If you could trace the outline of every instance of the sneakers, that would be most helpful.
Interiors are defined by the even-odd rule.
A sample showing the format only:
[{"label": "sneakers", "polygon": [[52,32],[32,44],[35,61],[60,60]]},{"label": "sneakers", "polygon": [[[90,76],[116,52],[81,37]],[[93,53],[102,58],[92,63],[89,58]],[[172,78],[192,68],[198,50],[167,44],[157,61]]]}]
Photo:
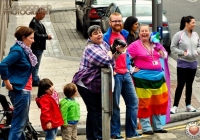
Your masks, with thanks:
[{"label": "sneakers", "polygon": [[170,114],[176,114],[178,111],[178,107],[177,106],[173,106],[170,110]]},{"label": "sneakers", "polygon": [[140,139],[142,136],[142,134],[138,134],[138,135],[130,138],[126,138],[126,140],[127,140]]},{"label": "sneakers", "polygon": [[186,105],[186,111],[189,112],[196,112],[196,110],[192,105],[188,105],[187,107]]},{"label": "sneakers", "polygon": [[110,137],[112,138],[110,139],[118,139],[123,140],[121,139],[125,140],[124,139],[121,135],[115,135]]}]

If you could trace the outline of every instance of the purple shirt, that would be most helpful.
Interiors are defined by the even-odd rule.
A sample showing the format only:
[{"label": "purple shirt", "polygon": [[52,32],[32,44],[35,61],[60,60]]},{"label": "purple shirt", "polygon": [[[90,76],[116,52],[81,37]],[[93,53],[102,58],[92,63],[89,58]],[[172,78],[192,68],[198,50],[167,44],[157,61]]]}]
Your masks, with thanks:
[{"label": "purple shirt", "polygon": [[92,40],[88,40],[87,45],[84,50],[83,53],[83,55],[80,63],[79,70],[74,76],[72,81],[73,83],[77,83],[80,79],[82,81],[85,86],[86,87],[91,91],[95,93],[101,93],[101,68],[106,67],[111,64],[113,67],[114,65],[114,59],[110,58],[107,54],[107,53],[110,49],[110,47],[107,43],[103,41],[104,42],[100,45],[95,44],[90,41]]},{"label": "purple shirt", "polygon": [[197,69],[197,61],[189,62],[183,60],[177,59],[177,67],[184,68]]}]

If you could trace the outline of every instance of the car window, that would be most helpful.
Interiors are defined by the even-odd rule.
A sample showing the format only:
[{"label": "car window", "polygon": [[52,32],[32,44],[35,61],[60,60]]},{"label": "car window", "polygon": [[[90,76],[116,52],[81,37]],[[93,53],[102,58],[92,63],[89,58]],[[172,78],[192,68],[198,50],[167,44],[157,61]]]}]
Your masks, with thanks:
[{"label": "car window", "polygon": [[[98,5],[102,5],[100,4],[107,5],[108,5],[113,2],[120,1],[122,0],[93,0],[93,3],[91,4]],[[124,1],[128,1],[130,0],[126,0]]]},{"label": "car window", "polygon": [[[136,16],[152,16],[152,9],[151,5],[136,5]],[[117,9],[119,13],[121,13],[123,17],[127,17],[132,15],[132,5],[120,5]]]},{"label": "car window", "polygon": [[113,11],[113,5],[111,5],[107,8],[105,16],[107,17],[111,17],[110,16]]}]

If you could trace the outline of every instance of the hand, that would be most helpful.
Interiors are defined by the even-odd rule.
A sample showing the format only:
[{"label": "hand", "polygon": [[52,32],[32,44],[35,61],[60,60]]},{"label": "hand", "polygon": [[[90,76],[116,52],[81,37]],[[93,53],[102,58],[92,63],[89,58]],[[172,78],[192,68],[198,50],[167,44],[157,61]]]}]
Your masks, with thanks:
[{"label": "hand", "polygon": [[138,72],[140,69],[137,67],[136,66],[133,72],[134,74],[134,72]]},{"label": "hand", "polygon": [[185,51],[183,55],[186,56],[187,55],[187,51]]},{"label": "hand", "polygon": [[126,49],[126,47],[123,47],[119,45],[116,47],[116,50],[120,53],[124,52]]},{"label": "hand", "polygon": [[161,50],[159,50],[158,52],[162,58],[163,56],[164,58],[164,52]]},{"label": "hand", "polygon": [[51,40],[52,39],[52,35],[48,34],[48,40]]},{"label": "hand", "polygon": [[107,54],[111,59],[113,56],[111,50],[110,52],[109,50]]},{"label": "hand", "polygon": [[12,83],[11,85],[9,80],[4,80],[4,83],[6,87],[6,89],[11,90],[13,90]]},{"label": "hand", "polygon": [[52,129],[52,125],[51,122],[48,122],[47,125],[47,129]]}]

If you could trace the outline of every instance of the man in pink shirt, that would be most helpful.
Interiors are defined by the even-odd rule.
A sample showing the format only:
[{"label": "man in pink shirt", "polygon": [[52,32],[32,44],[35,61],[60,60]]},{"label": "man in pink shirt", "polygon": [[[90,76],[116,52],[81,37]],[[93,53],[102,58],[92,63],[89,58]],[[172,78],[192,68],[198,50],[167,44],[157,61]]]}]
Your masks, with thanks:
[{"label": "man in pink shirt", "polygon": [[[126,134],[126,140],[134,138],[141,137],[141,135],[136,131],[137,127],[137,120],[138,104],[138,100],[132,80],[129,70],[131,64],[129,56],[129,55],[124,48],[125,51],[119,54],[118,53],[116,59],[115,57],[116,66],[114,70],[114,74],[115,84],[113,95],[113,114],[111,117],[111,138],[114,139],[123,139],[120,132],[121,128],[120,119],[120,109],[119,105],[120,101],[120,95],[122,95],[126,105],[126,124],[125,128]],[[105,41],[112,46],[114,39],[118,38],[119,39],[125,41],[129,33],[125,30],[123,28],[122,21],[123,23],[121,14],[117,13],[114,13],[110,15],[110,22],[109,20],[110,27],[104,35],[104,41]]]}]

